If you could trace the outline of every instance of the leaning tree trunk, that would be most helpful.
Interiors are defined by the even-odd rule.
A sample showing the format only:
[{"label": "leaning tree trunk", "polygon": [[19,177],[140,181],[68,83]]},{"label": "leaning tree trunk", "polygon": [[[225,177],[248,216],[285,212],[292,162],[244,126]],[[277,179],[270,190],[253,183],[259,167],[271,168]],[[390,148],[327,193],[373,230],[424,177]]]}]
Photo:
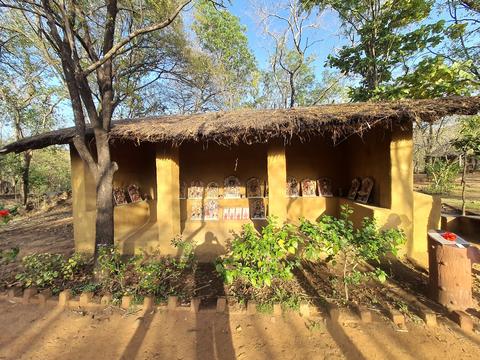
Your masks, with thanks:
[{"label": "leaning tree trunk", "polygon": [[96,187],[96,206],[97,210],[96,221],[96,233],[94,259],[97,260],[99,249],[114,245],[114,216],[113,193],[113,177],[115,172],[118,168],[116,163],[111,161],[111,157],[107,131],[102,129],[96,129],[94,130],[97,147],[97,153],[98,157],[97,166],[97,170],[95,175]]},{"label": "leaning tree trunk", "polygon": [[32,151],[25,151],[23,157],[24,157],[24,161],[22,173],[22,179],[23,187],[22,185],[23,204],[26,208],[28,202],[29,186],[29,173],[32,155]]},{"label": "leaning tree trunk", "polygon": [[465,216],[466,214],[466,186],[467,166],[467,154],[465,153],[463,157],[463,170],[461,183],[462,187],[462,195],[461,193],[462,199],[462,215]]}]

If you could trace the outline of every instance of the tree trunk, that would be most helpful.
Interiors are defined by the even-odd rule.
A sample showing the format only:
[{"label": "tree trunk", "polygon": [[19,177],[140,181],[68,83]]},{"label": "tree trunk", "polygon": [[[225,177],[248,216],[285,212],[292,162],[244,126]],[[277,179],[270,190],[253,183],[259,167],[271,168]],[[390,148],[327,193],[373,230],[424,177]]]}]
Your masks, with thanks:
[{"label": "tree trunk", "polygon": [[466,186],[467,166],[467,154],[465,153],[463,157],[463,170],[461,183],[462,185],[462,215],[465,216],[466,214]]},{"label": "tree trunk", "polygon": [[96,233],[94,258],[96,262],[100,248],[114,245],[114,216],[113,193],[113,177],[118,167],[116,163],[111,161],[110,149],[108,139],[108,131],[96,128],[94,131],[97,148],[97,154],[98,158],[97,165],[97,170],[95,175],[96,187],[96,206],[97,210],[96,221]]},{"label": "tree trunk", "polygon": [[29,186],[29,173],[32,155],[32,153],[29,149],[29,151],[25,151],[23,155],[24,159],[24,164],[22,174],[22,180],[23,184],[22,188],[23,196],[23,204],[26,208],[28,202]]}]

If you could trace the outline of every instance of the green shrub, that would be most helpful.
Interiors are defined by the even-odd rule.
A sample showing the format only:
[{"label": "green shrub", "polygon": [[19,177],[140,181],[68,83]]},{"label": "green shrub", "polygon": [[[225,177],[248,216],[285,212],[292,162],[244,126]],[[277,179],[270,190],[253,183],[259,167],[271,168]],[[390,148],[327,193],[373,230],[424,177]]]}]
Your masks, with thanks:
[{"label": "green shrub", "polygon": [[460,169],[458,162],[454,162],[443,160],[434,160],[434,161],[426,165],[425,169],[430,181],[430,183],[426,189],[427,192],[433,194],[447,194],[451,192],[455,185],[455,180],[459,173]]},{"label": "green shrub", "polygon": [[19,252],[19,248],[17,247],[13,247],[13,248],[6,250],[0,250],[0,265],[7,264],[8,264],[15,261]]},{"label": "green shrub", "polygon": [[35,286],[42,288],[47,287],[52,287],[57,284],[62,279],[64,260],[63,256],[60,254],[54,254],[45,253],[41,254],[34,254],[25,256],[22,260],[24,271],[15,277],[26,287]]},{"label": "green shrub", "polygon": [[299,263],[295,256],[300,240],[294,226],[286,224],[282,226],[277,226],[275,219],[270,216],[266,226],[262,229],[261,233],[257,232],[251,224],[244,225],[241,234],[234,234],[234,238],[231,245],[231,251],[217,262],[216,268],[223,276],[227,284],[231,284],[235,279],[240,278],[255,287],[270,286],[274,279],[292,279],[292,269]]},{"label": "green shrub", "polygon": [[378,266],[381,259],[388,254],[396,255],[399,247],[405,242],[405,235],[402,230],[395,229],[381,230],[377,228],[375,219],[365,218],[360,228],[355,230],[349,218],[353,211],[347,206],[342,206],[340,219],[330,216],[323,216],[316,224],[306,220],[301,220],[300,230],[306,238],[302,256],[309,260],[316,260],[323,254],[327,255],[326,261],[334,265],[338,262],[343,262],[342,277],[345,299],[349,300],[349,286],[358,284],[367,277],[372,277],[381,282],[386,280],[387,274],[376,265],[372,271],[360,271],[359,267],[367,262],[372,262]]}]

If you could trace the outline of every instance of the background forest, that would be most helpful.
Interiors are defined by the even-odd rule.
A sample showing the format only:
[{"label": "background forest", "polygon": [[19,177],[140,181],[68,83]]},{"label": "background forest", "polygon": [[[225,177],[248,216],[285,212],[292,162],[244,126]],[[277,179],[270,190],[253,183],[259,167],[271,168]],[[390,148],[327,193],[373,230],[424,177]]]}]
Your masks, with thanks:
[{"label": "background forest", "polygon": [[[302,0],[217,2],[198,0],[186,3],[170,25],[136,38],[113,58],[113,78],[112,119],[165,114],[181,114],[242,108],[283,108],[345,102],[430,98],[457,95],[478,95],[480,83],[480,0],[412,0],[400,1],[378,0]],[[0,145],[61,127],[72,126],[74,117],[61,60],[46,43],[49,34],[25,14],[24,7],[32,6],[34,14],[36,2],[0,0]],[[453,193],[451,205],[459,207],[460,176],[465,166],[473,197],[466,205],[471,211],[480,209],[480,191],[472,188],[480,185],[473,172],[478,168],[479,145],[460,141],[477,136],[475,124],[466,136],[467,126],[455,118],[447,118],[435,124],[415,124],[415,171],[429,176],[417,178],[420,189],[434,193]],[[63,146],[0,157],[0,192],[18,193],[24,204],[47,193],[69,191],[69,150]],[[114,34],[117,41],[138,22],[147,24],[163,18],[181,3],[174,0],[146,1],[145,8],[135,0],[118,1],[122,26]],[[97,107],[104,101],[100,83],[89,77],[93,102]],[[101,10],[103,2],[93,1],[81,8],[86,18]],[[438,174],[450,174],[449,178],[438,179]],[[89,37],[83,37],[86,49]],[[92,29],[93,44],[97,34]]]}]

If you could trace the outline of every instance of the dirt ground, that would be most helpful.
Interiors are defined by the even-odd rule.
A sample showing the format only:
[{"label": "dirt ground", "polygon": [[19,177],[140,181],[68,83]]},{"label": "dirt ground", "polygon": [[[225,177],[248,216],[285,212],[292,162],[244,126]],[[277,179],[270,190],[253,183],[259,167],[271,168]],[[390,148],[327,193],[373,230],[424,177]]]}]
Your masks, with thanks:
[{"label": "dirt ground", "polygon": [[[427,328],[411,312],[407,318],[407,332],[398,331],[379,311],[373,324],[359,324],[349,323],[341,325],[321,319],[311,321],[292,314],[279,318],[261,314],[251,317],[236,315],[219,315],[206,311],[196,315],[189,313],[140,313],[126,314],[114,309],[100,313],[90,314],[14,303],[0,300],[0,359],[168,359],[408,359],[480,358],[479,314],[471,315],[478,329],[471,335],[464,334],[439,311],[440,326],[435,329]],[[68,203],[45,212],[32,213],[25,218],[16,220],[0,229],[0,251],[16,246],[20,248],[18,259],[27,254],[41,252],[72,253],[73,247],[71,207]],[[374,297],[381,303],[391,303],[391,298],[413,310],[417,301],[431,307],[424,293],[427,275],[401,263],[402,273],[397,272],[382,291],[359,294]],[[320,290],[329,284],[318,279],[305,278],[302,282],[311,284],[304,289],[311,296],[319,295]],[[475,286],[474,297],[480,301],[480,287]],[[480,285],[480,273],[476,270],[474,274],[476,285]],[[19,262],[6,266],[12,273]]]},{"label": "dirt ground", "polygon": [[196,315],[189,312],[155,312],[126,314],[116,310],[108,310],[98,313],[81,313],[70,310],[62,311],[57,308],[41,308],[36,305],[25,305],[4,301],[0,301],[0,359],[202,359],[403,359],[478,359],[480,355],[480,337],[476,335],[469,336],[442,324],[432,329],[419,325],[410,325],[407,332],[396,331],[392,325],[382,321],[366,324],[350,323],[340,324],[320,319],[316,321],[307,320],[291,313],[274,319],[271,315],[220,315],[213,312],[201,312]]}]

